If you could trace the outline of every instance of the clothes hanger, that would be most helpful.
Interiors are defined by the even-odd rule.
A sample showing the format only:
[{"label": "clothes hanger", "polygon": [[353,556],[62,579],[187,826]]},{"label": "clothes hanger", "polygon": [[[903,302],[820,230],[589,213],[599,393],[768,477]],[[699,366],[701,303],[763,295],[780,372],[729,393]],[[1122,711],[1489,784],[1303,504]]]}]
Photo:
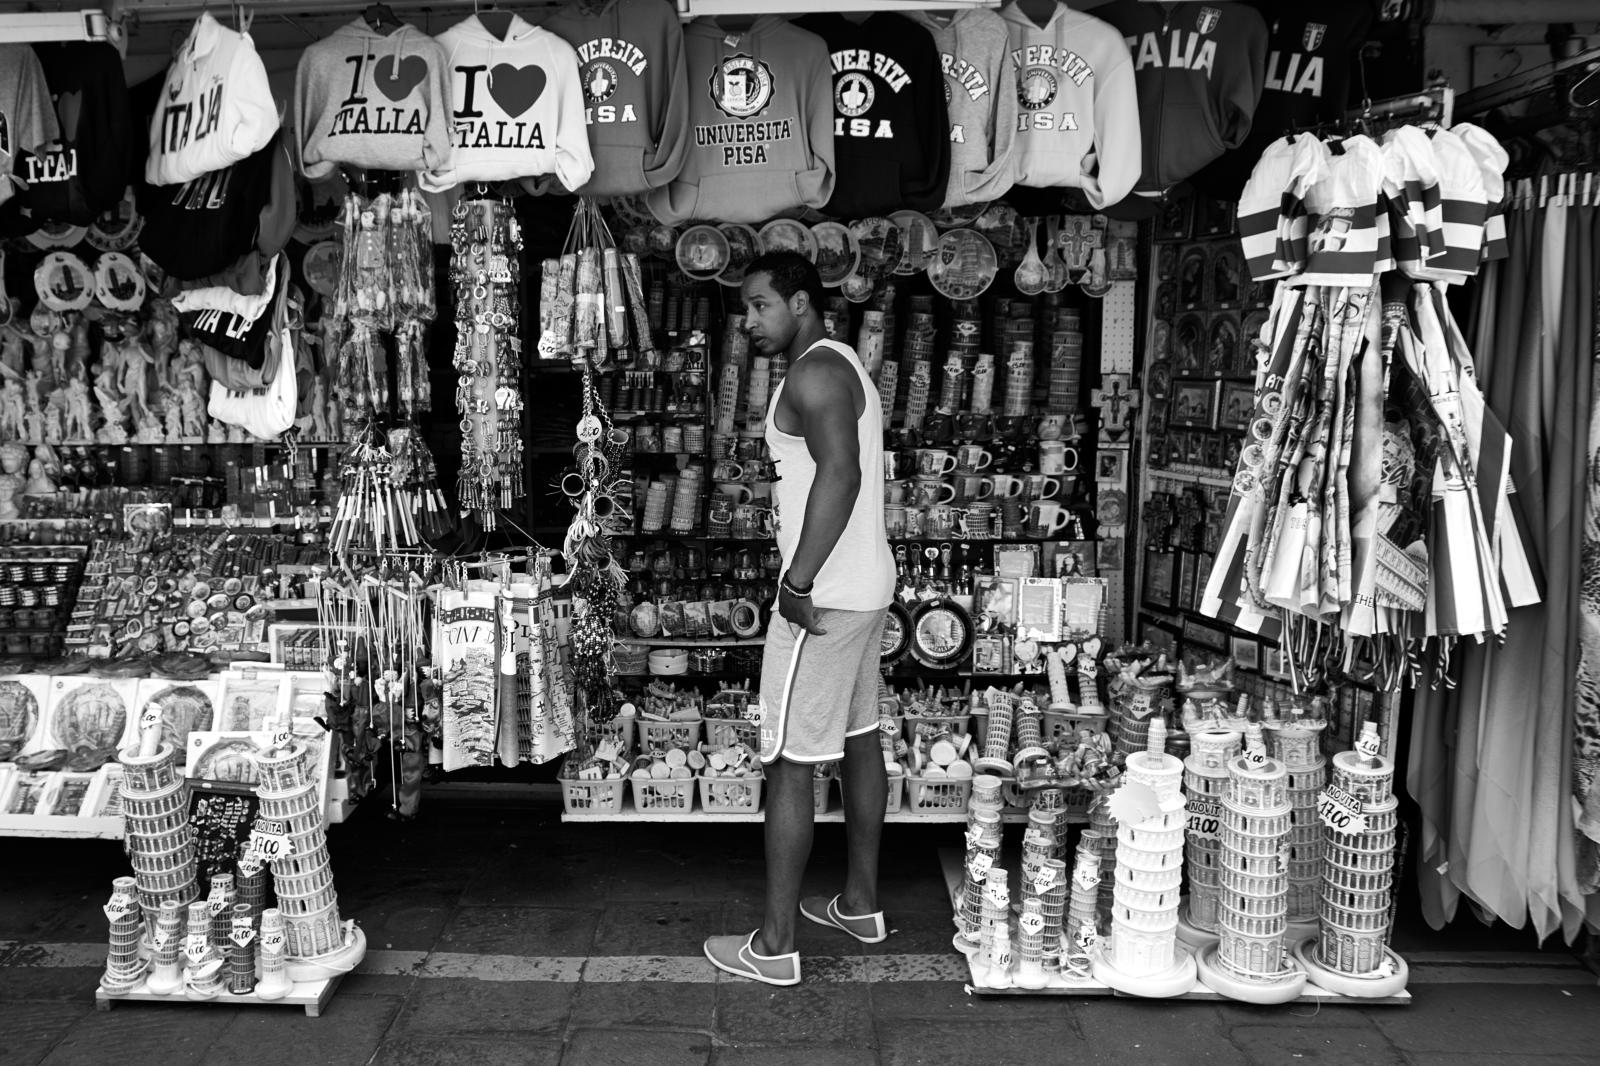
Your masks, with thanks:
[{"label": "clothes hanger", "polygon": [[476,16],[485,29],[502,41],[507,39],[512,21],[515,16],[513,12],[498,9],[496,5],[492,3],[481,6],[475,0],[474,9]]},{"label": "clothes hanger", "polygon": [[375,3],[370,5],[364,10],[362,17],[374,32],[388,33],[405,25],[386,3]]}]

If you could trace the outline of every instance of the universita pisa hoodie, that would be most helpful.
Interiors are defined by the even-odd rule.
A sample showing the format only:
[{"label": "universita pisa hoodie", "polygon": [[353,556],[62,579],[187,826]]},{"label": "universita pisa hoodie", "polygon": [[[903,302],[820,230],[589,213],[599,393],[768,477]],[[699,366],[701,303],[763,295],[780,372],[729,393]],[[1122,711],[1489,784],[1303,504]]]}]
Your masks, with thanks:
[{"label": "universita pisa hoodie", "polygon": [[582,187],[592,177],[593,161],[586,134],[576,55],[572,47],[556,35],[512,14],[504,39],[494,34],[476,13],[442,33],[437,40],[448,56],[454,136],[452,155],[441,168],[423,171],[418,180],[423,189],[439,193],[464,182],[501,182],[553,174],[568,191]]},{"label": "universita pisa hoodie", "polygon": [[702,217],[731,222],[759,222],[806,207],[821,208],[827,203],[835,185],[832,83],[829,52],[822,39],[775,16],[765,15],[744,30],[724,29],[711,18],[696,19],[685,30],[689,83],[691,147],[679,178],[650,194],[647,202],[657,219],[671,224]]},{"label": "universita pisa hoodie", "polygon": [[340,164],[392,171],[442,170],[449,164],[452,131],[450,77],[446,52],[434,39],[406,24],[385,35],[358,18],[305,49],[297,68],[294,110],[302,173],[314,181],[327,176]]},{"label": "universita pisa hoodie", "polygon": [[595,161],[594,175],[578,192],[585,195],[610,196],[644,193],[677,178],[687,154],[689,105],[683,30],[675,6],[665,0],[613,0],[590,4],[567,4],[542,24],[569,43],[577,53],[590,147]]}]

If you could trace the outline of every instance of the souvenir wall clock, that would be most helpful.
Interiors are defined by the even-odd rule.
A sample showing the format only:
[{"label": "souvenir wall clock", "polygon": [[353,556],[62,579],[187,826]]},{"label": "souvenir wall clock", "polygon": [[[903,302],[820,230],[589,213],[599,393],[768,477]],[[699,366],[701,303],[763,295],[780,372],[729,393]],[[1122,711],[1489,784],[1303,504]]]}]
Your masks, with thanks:
[{"label": "souvenir wall clock", "polygon": [[885,620],[880,644],[880,665],[891,666],[901,661],[910,651],[912,626],[910,614],[902,603],[897,600],[890,604]]},{"label": "souvenir wall clock", "polygon": [[936,598],[921,602],[912,609],[910,617],[911,656],[925,668],[937,670],[954,670],[971,652],[976,633],[970,614],[952,599]]}]

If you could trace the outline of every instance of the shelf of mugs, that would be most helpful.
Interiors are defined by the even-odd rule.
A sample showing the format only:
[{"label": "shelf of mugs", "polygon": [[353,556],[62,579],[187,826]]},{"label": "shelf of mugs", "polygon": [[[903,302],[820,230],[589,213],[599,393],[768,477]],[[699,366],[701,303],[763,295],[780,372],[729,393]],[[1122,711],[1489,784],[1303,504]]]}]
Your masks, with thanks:
[{"label": "shelf of mugs", "polygon": [[629,646],[672,647],[692,648],[699,647],[753,647],[765,645],[765,636],[757,636],[748,638],[728,637],[632,637],[618,638],[618,643]]}]

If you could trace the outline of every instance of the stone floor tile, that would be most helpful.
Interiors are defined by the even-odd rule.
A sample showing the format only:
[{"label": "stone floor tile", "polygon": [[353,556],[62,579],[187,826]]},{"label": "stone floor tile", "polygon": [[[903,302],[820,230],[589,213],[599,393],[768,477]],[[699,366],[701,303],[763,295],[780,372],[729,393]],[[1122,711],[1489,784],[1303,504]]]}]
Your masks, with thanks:
[{"label": "stone floor tile", "polygon": [[408,1034],[389,1038],[379,1046],[370,1066],[510,1066],[559,1066],[563,1048],[559,1042],[552,1040],[531,1040],[519,1034],[514,1037],[435,1036]]},{"label": "stone floor tile", "polygon": [[833,1045],[816,1045],[779,1047],[742,1045],[738,1046],[720,1046],[714,1050],[710,1066],[878,1066],[878,1056],[871,1050]]},{"label": "stone floor tile", "polygon": [[470,1034],[493,1032],[533,1033],[554,1036],[561,1036],[578,986],[574,983],[538,982],[505,982],[450,979],[419,979],[412,995],[395,1026],[395,1031],[407,1034],[444,1032]]},{"label": "stone floor tile", "polygon": [[1264,1066],[1276,1066],[1289,1061],[1306,1066],[1347,1066],[1358,1063],[1362,1066],[1407,1066],[1406,1059],[1374,1026],[1336,1026],[1323,1024],[1320,1018],[1299,1021],[1295,1024],[1234,1026],[1227,1034],[1228,1039],[1254,1063]]},{"label": "stone floor tile", "polygon": [[1006,1018],[1047,1019],[1057,1017],[1070,1018],[1075,1000],[1059,996],[980,996],[967,994],[962,981],[905,981],[872,984],[871,989],[873,1013],[880,1023],[905,1020],[944,1019],[953,1024],[964,1024],[969,1021],[1002,1020]]},{"label": "stone floor tile", "polygon": [[730,976],[717,984],[717,1036],[731,1044],[758,1043],[784,1046],[798,1044],[849,1044],[862,1047],[871,1046],[872,1016],[870,1002],[860,985],[802,985],[791,987],[774,987]]},{"label": "stone floor tile", "polygon": [[574,1028],[644,1027],[685,1028],[710,1031],[713,1026],[716,1002],[716,984],[707,982],[679,982],[654,981],[645,983],[583,983],[572,1006],[571,1023]]},{"label": "stone floor tile", "polygon": [[104,971],[103,967],[91,969],[76,967],[46,968],[28,968],[25,960],[31,948],[23,946],[13,954],[13,960],[0,970],[0,1002],[17,1001],[66,1001],[87,1002],[92,996]]},{"label": "stone floor tile", "polygon": [[705,1066],[711,1054],[712,1042],[708,1034],[657,1030],[627,1030],[583,1029],[573,1032],[561,1061],[561,1066]]},{"label": "stone floor tile", "polygon": [[1117,997],[1097,997],[1073,1001],[1073,1018],[1092,1052],[1091,1061],[1111,1063],[1137,1063],[1148,1066],[1164,1063],[1186,1064],[1197,1063],[1243,1066],[1250,1061],[1224,1038],[1225,1029],[1215,1008],[1206,1002],[1145,1000]]},{"label": "stone floor tile", "polygon": [[234,1020],[210,1046],[205,1053],[205,1066],[280,1066],[284,1063],[356,1063],[368,1060],[400,1012],[402,1001],[399,997],[345,996],[340,988],[326,1006],[318,1019],[307,1018],[299,1008],[252,1008],[238,1011]]},{"label": "stone floor tile", "polygon": [[463,907],[457,911],[443,930],[436,943],[436,950],[452,952],[538,956],[580,956],[589,954],[599,917],[597,911],[541,907]]},{"label": "stone floor tile", "polygon": [[1413,1066],[1594,1066],[1597,1057],[1596,1053],[1547,1055],[1527,1053],[1483,1054],[1466,1051],[1451,1051],[1447,1052],[1415,1052],[1407,1054],[1406,1059]]},{"label": "stone floor tile", "polygon": [[[183,1066],[208,1062],[208,1048],[235,1019],[238,1007],[130,1003],[113,1007],[109,1012],[92,1011],[75,1023],[41,1062],[41,1066],[103,1066],[111,1062],[121,1066]],[[294,1011],[304,1022],[315,1023],[298,1011]]]},{"label": "stone floor tile", "polygon": [[[1073,1029],[1070,1020],[1064,1015],[1053,1020],[1033,1019],[1022,1025],[1015,1020],[972,1021],[960,1020],[944,1024],[934,1021],[880,1021],[877,1027],[879,1060],[883,1066],[990,1066],[1031,1063],[1081,1063],[1089,1048]],[[1147,1066],[1147,1060],[1128,1059],[1122,1061]]]},{"label": "stone floor tile", "polygon": [[640,901],[629,903],[613,903],[601,915],[591,951],[592,955],[697,955],[705,938],[718,932],[723,905],[715,902]]},{"label": "stone floor tile", "polygon": [[609,872],[616,856],[609,852],[585,852],[555,857],[524,847],[502,853],[480,867],[465,887],[459,901],[465,905],[602,907],[608,897]]},{"label": "stone floor tile", "polygon": [[1595,1055],[1600,1039],[1600,991],[1591,975],[1580,973],[1573,988],[1537,985],[1443,985],[1412,988],[1412,1007],[1371,1014],[1374,1025],[1394,1044],[1406,1053],[1471,1050],[1476,1053]]},{"label": "stone floor tile", "polygon": [[75,1023],[82,1019],[94,1009],[86,1002],[70,1003],[43,1003],[23,1002],[5,1004],[0,1032],[0,1066],[33,1066],[56,1044]]}]

